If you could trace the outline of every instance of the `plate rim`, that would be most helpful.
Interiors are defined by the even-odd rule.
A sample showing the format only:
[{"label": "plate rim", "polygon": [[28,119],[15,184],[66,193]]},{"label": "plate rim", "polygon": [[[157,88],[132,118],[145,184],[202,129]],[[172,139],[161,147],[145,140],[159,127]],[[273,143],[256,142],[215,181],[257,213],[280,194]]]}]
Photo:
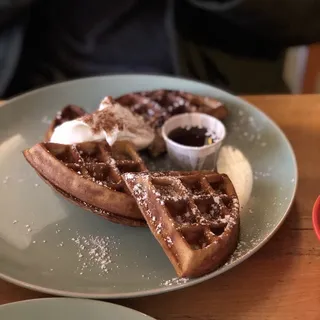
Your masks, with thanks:
[{"label": "plate rim", "polygon": [[8,308],[13,308],[17,305],[19,306],[29,304],[38,304],[44,302],[56,303],[57,302],[76,302],[80,304],[91,304],[104,306],[107,308],[111,307],[112,308],[120,309],[124,309],[137,315],[139,315],[146,320],[156,320],[156,319],[144,313],[129,307],[119,304],[106,301],[90,299],[81,298],[65,297],[44,297],[42,298],[34,298],[11,302],[0,305],[0,316],[2,311],[3,310]]},{"label": "plate rim", "polygon": [[83,82],[90,80],[95,80],[118,77],[128,77],[133,78],[138,77],[161,78],[164,80],[181,80],[210,87],[220,94],[228,96],[238,103],[246,105],[253,109],[270,122],[274,128],[288,147],[294,167],[294,186],[289,203],[282,217],[279,222],[274,228],[260,243],[234,262],[224,266],[206,275],[199,278],[191,279],[184,283],[177,284],[170,286],[162,286],[152,289],[122,293],[97,293],[75,292],[67,290],[47,288],[43,286],[26,282],[7,275],[0,271],[0,278],[15,285],[32,290],[43,293],[71,298],[104,299],[114,300],[115,299],[124,299],[158,295],[194,286],[211,279],[224,273],[237,266],[246,260],[262,248],[275,234],[281,227],[288,215],[293,204],[296,195],[298,184],[298,168],[296,156],[293,148],[289,140],[278,124],[265,113],[256,106],[241,97],[219,88],[209,83],[184,77],[155,74],[133,73],[123,74],[119,74],[102,75],[82,78],[66,81],[56,83],[33,90],[28,91],[8,100],[0,106],[0,111],[4,107],[10,107],[10,104],[42,91],[50,90],[53,87],[58,87]]}]

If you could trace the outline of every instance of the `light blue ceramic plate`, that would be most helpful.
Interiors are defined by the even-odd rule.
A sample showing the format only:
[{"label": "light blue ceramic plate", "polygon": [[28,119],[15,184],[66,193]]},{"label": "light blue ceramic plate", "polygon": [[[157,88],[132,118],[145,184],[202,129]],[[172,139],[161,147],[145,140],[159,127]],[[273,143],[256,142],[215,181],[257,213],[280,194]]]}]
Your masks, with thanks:
[{"label": "light blue ceramic plate", "polygon": [[[256,108],[243,100],[206,84],[171,77],[140,75],[124,75],[91,78],[58,84],[25,94],[10,101],[0,108],[0,201],[1,205],[0,226],[0,276],[4,279],[29,288],[53,294],[81,297],[102,298],[124,298],[156,294],[186,287],[214,277],[232,268],[250,256],[265,244],[280,226],[287,214],[296,190],[297,172],[295,157],[288,141],[280,129],[265,115]],[[102,98],[107,95],[119,96],[127,92],[157,88],[178,89],[215,97],[225,102],[230,112],[226,125],[228,135],[219,157],[218,169],[228,174],[234,183],[242,205],[241,216],[241,237],[238,249],[227,264],[214,272],[198,279],[177,279],[173,267],[147,228],[133,228],[114,224],[83,210],[63,199],[42,181],[24,159],[21,151],[41,140],[51,118],[64,106],[71,103],[93,110],[97,108]],[[170,169],[170,162],[155,163],[147,162],[151,170],[158,167]]]},{"label": "light blue ceramic plate", "polygon": [[48,298],[44,299],[27,300],[20,302],[12,303],[0,306],[0,320],[38,320],[42,319],[49,320],[58,320],[60,319],[73,320],[150,320],[155,319],[141,313],[125,307],[105,302],[91,300],[67,298]]}]

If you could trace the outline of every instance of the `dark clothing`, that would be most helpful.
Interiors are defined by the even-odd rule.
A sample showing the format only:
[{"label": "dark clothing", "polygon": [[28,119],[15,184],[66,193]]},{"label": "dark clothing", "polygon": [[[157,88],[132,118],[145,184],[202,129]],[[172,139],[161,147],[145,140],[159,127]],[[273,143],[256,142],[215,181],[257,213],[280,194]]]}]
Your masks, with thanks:
[{"label": "dark clothing", "polygon": [[[99,0],[12,0],[0,5],[0,95],[9,95],[58,81],[94,75],[130,72],[171,74],[184,75],[181,62],[185,48],[178,43],[197,45],[203,51],[217,49],[225,53],[245,58],[277,61],[283,54],[284,49],[291,45],[308,44],[320,40],[320,1],[306,0],[171,0],[119,0],[115,1]],[[197,59],[202,60],[193,64],[203,66],[210,75],[205,79],[201,79],[201,72],[197,69],[190,73],[193,77],[228,86],[228,82],[225,75],[221,74],[212,59],[208,59],[207,54],[197,54]]]},{"label": "dark clothing", "polygon": [[20,91],[50,83],[75,78],[103,74],[131,72],[158,73],[173,73],[168,40],[168,33],[165,29],[165,18],[166,2],[162,0],[120,0],[114,1],[90,0],[47,0],[35,4],[30,17],[24,45],[24,54],[14,83],[11,87],[11,91]]}]

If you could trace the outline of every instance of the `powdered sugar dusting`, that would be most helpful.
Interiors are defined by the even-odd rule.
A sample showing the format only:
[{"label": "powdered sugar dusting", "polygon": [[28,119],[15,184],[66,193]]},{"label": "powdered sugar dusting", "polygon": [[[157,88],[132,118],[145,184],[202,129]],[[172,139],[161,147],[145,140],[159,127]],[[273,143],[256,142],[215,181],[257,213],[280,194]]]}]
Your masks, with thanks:
[{"label": "powdered sugar dusting", "polygon": [[[156,190],[156,195],[164,200],[179,201],[187,197],[183,193],[181,196],[174,186],[173,183],[169,185],[155,185],[157,192]],[[169,179],[173,181],[175,179]]]},{"label": "powdered sugar dusting", "polygon": [[162,223],[160,222],[156,227],[156,233],[159,234],[162,232]]},{"label": "powdered sugar dusting", "polygon": [[253,144],[260,148],[265,148],[268,144],[262,139],[264,138],[263,131],[263,125],[252,116],[251,116],[246,112],[242,110],[238,110],[238,116],[234,118],[234,121],[230,125],[228,129],[229,133],[235,132],[239,140],[246,140],[248,143]]},{"label": "powdered sugar dusting", "polygon": [[163,286],[168,287],[166,286],[181,285],[186,283],[190,280],[187,278],[181,278],[175,277],[177,278],[174,278],[167,280],[161,282],[160,285],[161,286]]},{"label": "powdered sugar dusting", "polygon": [[138,203],[141,203],[147,199],[147,193],[145,189],[143,188],[142,184],[138,183],[133,187],[133,192],[135,196]]},{"label": "powdered sugar dusting", "polygon": [[172,237],[167,236],[165,239],[166,242],[169,248],[173,246],[173,242],[171,238]]},{"label": "powdered sugar dusting", "polygon": [[245,255],[253,248],[257,246],[262,240],[258,237],[254,237],[247,241],[239,241],[239,242],[235,251],[230,258],[225,264],[226,266],[235,262],[241,258]]},{"label": "powdered sugar dusting", "polygon": [[112,267],[116,267],[113,261],[112,252],[116,252],[120,244],[119,240],[113,237],[109,236],[103,236],[105,237],[91,235],[87,237],[81,235],[77,232],[76,236],[71,239],[76,246],[78,259],[80,263],[76,271],[81,275],[86,272],[90,272],[94,268],[99,268],[99,275],[104,275],[111,271],[112,271]]},{"label": "powdered sugar dusting", "polygon": [[219,219],[219,222],[226,224],[228,223],[230,219],[230,215],[225,215],[224,217]]}]

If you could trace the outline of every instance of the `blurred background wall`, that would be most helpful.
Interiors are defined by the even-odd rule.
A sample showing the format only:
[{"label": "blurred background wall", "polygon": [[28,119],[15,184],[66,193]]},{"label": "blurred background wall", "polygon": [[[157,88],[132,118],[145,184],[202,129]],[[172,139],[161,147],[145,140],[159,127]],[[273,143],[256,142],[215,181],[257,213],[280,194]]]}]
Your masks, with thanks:
[{"label": "blurred background wall", "polygon": [[283,74],[283,78],[286,84],[291,92],[296,94],[303,93],[320,93],[320,44],[314,44],[316,45],[297,47],[291,48],[287,50],[286,54],[284,67]]}]

